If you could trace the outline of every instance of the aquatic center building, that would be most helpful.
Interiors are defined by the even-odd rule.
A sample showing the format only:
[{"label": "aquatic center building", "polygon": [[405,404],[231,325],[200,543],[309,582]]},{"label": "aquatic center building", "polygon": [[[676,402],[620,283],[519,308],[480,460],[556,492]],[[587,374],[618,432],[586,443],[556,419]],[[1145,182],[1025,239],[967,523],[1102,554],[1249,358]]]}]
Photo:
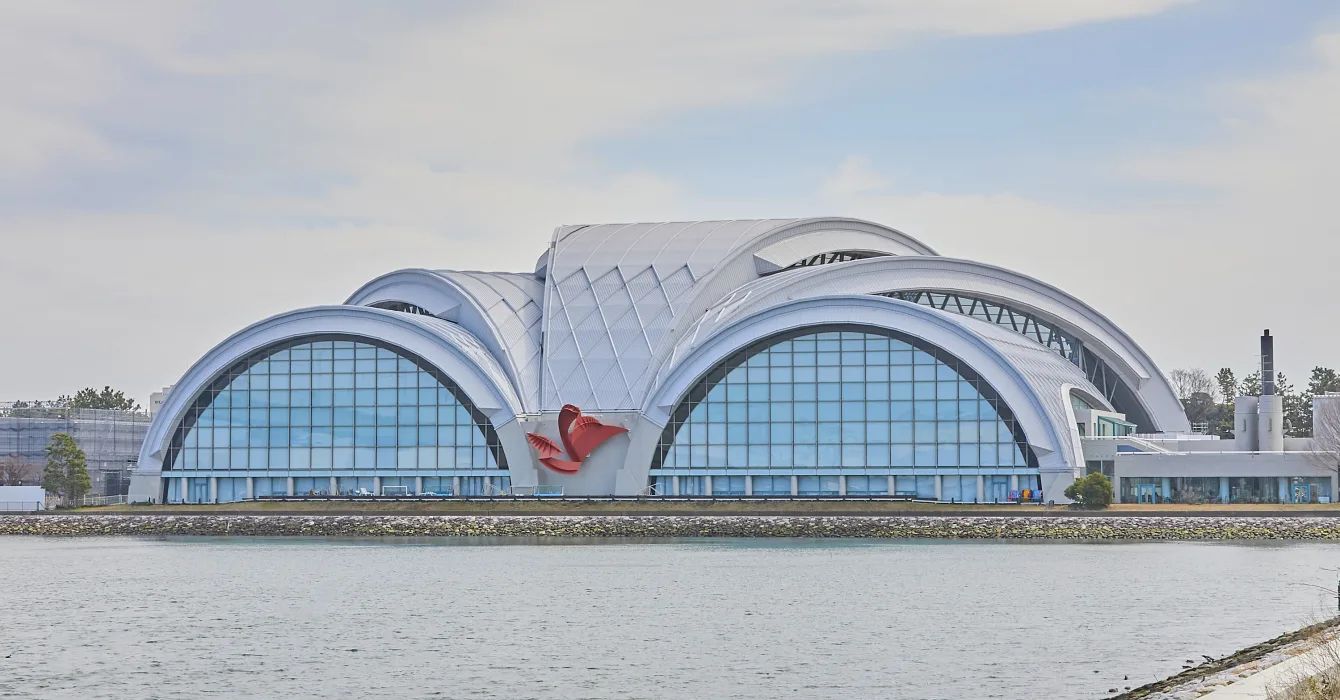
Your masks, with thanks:
[{"label": "aquatic center building", "polygon": [[341,304],[295,310],[260,321],[221,342],[187,371],[158,409],[140,455],[131,500],[165,502],[216,502],[276,495],[328,494],[801,495],[909,495],[946,501],[1064,500],[1062,489],[1086,471],[1085,440],[1135,434],[1186,434],[1190,427],[1168,381],[1137,343],[1099,311],[1043,281],[993,265],[941,256],[926,244],[889,227],[845,217],[561,226],[528,273],[406,269],[371,280]]}]

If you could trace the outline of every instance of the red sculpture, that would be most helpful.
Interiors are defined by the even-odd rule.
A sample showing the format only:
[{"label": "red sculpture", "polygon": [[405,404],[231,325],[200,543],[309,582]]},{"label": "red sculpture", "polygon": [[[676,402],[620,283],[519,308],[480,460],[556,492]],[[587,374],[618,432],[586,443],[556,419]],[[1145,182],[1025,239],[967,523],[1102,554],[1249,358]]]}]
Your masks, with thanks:
[{"label": "red sculpture", "polygon": [[559,438],[570,459],[560,459],[563,450],[549,438],[535,433],[527,433],[527,440],[537,453],[539,462],[556,471],[564,473],[576,473],[586,457],[600,445],[616,435],[627,432],[627,428],[604,424],[592,417],[583,415],[576,405],[567,404],[561,409],[558,419]]}]

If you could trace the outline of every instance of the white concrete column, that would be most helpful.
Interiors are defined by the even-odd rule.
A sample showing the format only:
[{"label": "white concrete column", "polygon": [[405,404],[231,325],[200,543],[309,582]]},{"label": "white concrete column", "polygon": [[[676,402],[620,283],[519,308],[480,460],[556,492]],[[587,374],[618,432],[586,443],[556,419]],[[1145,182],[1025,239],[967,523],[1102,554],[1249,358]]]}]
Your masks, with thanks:
[{"label": "white concrete column", "polygon": [[378,476],[373,476],[373,488],[372,490],[374,495],[381,495],[382,477]]},{"label": "white concrete column", "polygon": [[452,490],[453,496],[457,497],[461,496],[461,482],[459,476],[451,476],[452,482]]},{"label": "white concrete column", "polygon": [[934,479],[935,493],[934,491],[935,499],[938,501],[942,499],[942,475],[936,475],[932,478]]},{"label": "white concrete column", "polygon": [[704,495],[710,496],[713,495],[713,483],[712,485],[713,478],[711,475],[703,476],[704,482]]},{"label": "white concrete column", "polygon": [[291,496],[295,495],[294,488],[295,490],[294,477],[290,476],[286,478],[286,495]]},{"label": "white concrete column", "polygon": [[254,479],[256,477],[248,477],[245,479],[246,489],[246,500],[252,500],[255,498]]},{"label": "white concrete column", "polygon": [[328,488],[327,490],[328,494],[334,495],[338,493],[337,486],[337,479],[334,475],[329,478]]},{"label": "white concrete column", "polygon": [[179,501],[185,502],[189,501],[188,480],[186,477],[181,477],[179,487]]},{"label": "white concrete column", "polygon": [[839,496],[847,496],[847,490],[846,481],[847,477],[844,475],[839,475]]},{"label": "white concrete column", "polygon": [[214,503],[218,503],[218,477],[209,477],[209,502]]},{"label": "white concrete column", "polygon": [[745,495],[753,495],[753,479],[756,478],[752,475],[750,475],[745,478]]},{"label": "white concrete column", "polygon": [[792,496],[798,495],[798,478],[795,474],[790,477],[791,485],[790,491]]},{"label": "white concrete column", "polygon": [[671,477],[671,489],[672,495],[676,496],[681,495],[680,484],[680,477],[676,475]]},{"label": "white concrete column", "polygon": [[979,474],[976,479],[977,483],[977,502],[982,503],[986,503],[986,497],[984,480],[984,476]]},{"label": "white concrete column", "polygon": [[886,495],[894,495],[896,486],[896,477],[893,475],[889,475],[887,478],[887,482]]},{"label": "white concrete column", "polygon": [[415,495],[419,494],[424,492],[423,483],[423,476],[415,476]]}]

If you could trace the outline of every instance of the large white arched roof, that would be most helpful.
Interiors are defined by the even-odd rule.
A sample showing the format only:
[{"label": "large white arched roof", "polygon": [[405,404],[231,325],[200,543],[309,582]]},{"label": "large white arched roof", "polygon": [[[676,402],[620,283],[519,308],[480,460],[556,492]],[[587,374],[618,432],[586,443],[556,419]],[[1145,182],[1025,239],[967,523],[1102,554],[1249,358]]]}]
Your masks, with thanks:
[{"label": "large white arched roof", "polygon": [[508,382],[520,398],[525,412],[538,411],[541,368],[541,342],[544,282],[531,273],[519,273],[408,269],[393,272],[370,281],[354,293],[345,303],[350,305],[367,306],[391,302],[411,303],[428,311],[436,317],[459,325],[475,335],[494,355],[507,374]]},{"label": "large white arched roof", "polygon": [[548,251],[538,264],[536,274],[545,279],[544,324],[544,371],[540,403],[543,410],[555,410],[569,402],[593,411],[636,410],[650,388],[657,362],[668,351],[677,335],[705,309],[733,289],[798,260],[822,253],[849,250],[888,256],[930,256],[936,252],[908,235],[884,226],[849,218],[811,218],[585,225],[559,227]]},{"label": "large white arched roof", "polygon": [[315,335],[338,334],[379,340],[419,356],[449,376],[497,428],[512,422],[521,410],[521,402],[494,356],[479,340],[459,325],[432,317],[357,306],[326,306],[298,310],[278,315],[249,326],[224,340],[193,365],[176,384],[153,419],[140,452],[140,469],[157,470],[175,428],[202,391],[232,366],[256,351],[289,340]]},{"label": "large white arched roof", "polygon": [[1170,385],[1148,354],[1110,319],[1072,295],[1029,276],[1003,268],[974,261],[940,257],[881,257],[795,270],[758,279],[732,291],[704,313],[693,334],[711,333],[713,328],[774,304],[777,300],[836,294],[866,294],[906,290],[940,290],[961,293],[997,301],[1036,314],[1073,334],[1113,368],[1133,392],[1161,431],[1189,430],[1185,414]]}]

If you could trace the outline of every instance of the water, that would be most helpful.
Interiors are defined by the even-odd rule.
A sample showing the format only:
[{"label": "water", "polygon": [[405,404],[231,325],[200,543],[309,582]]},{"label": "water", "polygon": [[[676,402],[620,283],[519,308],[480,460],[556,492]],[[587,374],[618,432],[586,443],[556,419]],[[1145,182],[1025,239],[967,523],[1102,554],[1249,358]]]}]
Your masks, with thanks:
[{"label": "water", "polygon": [[1202,654],[1221,655],[1330,615],[1340,545],[1304,544],[896,542],[760,540],[569,543],[464,543],[439,540],[111,539],[0,538],[0,657],[0,698],[378,697],[511,698],[1087,698],[1168,675]]}]

